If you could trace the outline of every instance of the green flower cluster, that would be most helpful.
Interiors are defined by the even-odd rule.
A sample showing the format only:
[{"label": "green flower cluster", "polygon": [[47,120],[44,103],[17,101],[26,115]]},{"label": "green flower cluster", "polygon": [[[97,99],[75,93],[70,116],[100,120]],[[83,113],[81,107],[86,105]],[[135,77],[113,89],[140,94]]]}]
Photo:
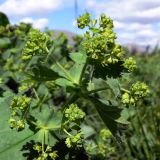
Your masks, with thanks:
[{"label": "green flower cluster", "polygon": [[[68,148],[70,148],[74,146],[77,147],[82,147],[83,141],[84,139],[83,134],[80,128],[80,125],[84,119],[86,114],[75,104],[72,104],[68,106],[70,107],[66,109],[64,115],[66,119],[64,123],[64,131],[67,135],[67,137],[65,143]],[[66,130],[69,129],[69,132]]]},{"label": "green flower cluster", "polygon": [[25,85],[20,86],[18,89],[19,92],[23,92],[29,89],[29,85],[27,84],[23,84]]},{"label": "green flower cluster", "polygon": [[107,15],[102,14],[99,21],[99,25],[97,28],[97,20],[93,19],[90,19],[90,16],[87,14],[88,15],[86,19],[86,14],[83,15],[78,18],[78,25],[80,25],[82,29],[88,25],[89,31],[86,32],[84,36],[85,38],[84,43],[83,41],[82,45],[88,57],[99,62],[104,66],[108,66],[107,65],[112,63],[112,64],[116,63],[122,59],[123,52],[121,47],[120,45],[115,43],[116,35],[113,30],[113,21],[108,17],[105,16]]},{"label": "green flower cluster", "polygon": [[146,96],[149,94],[149,90],[147,85],[144,83],[138,82],[134,84],[133,84],[131,88],[131,91],[135,99],[137,100]]},{"label": "green flower cluster", "polygon": [[20,131],[24,129],[25,127],[25,116],[27,115],[29,106],[30,104],[31,99],[28,97],[26,97],[25,95],[21,97],[17,96],[15,96],[12,101],[10,107],[11,114],[11,118],[9,120],[10,127],[13,129],[14,128],[18,131]]},{"label": "green flower cluster", "polygon": [[112,136],[112,133],[107,129],[102,129],[100,132],[100,136],[104,141]]},{"label": "green flower cluster", "polygon": [[25,60],[30,60],[33,56],[37,55],[41,56],[46,54],[48,53],[47,50],[47,46],[50,44],[51,40],[50,42],[50,37],[45,33],[43,33],[36,29],[33,29],[29,32],[28,37],[28,41],[27,41],[23,50],[23,54],[22,59]]},{"label": "green flower cluster", "polygon": [[83,29],[87,26],[89,25],[90,21],[90,14],[88,13],[86,13],[84,14],[78,18],[77,19],[78,28]]},{"label": "green flower cluster", "polygon": [[109,28],[113,28],[114,27],[113,24],[113,19],[112,21],[109,17],[108,19],[105,14],[102,14],[100,18],[100,22],[99,23],[100,27],[105,28],[103,29]]},{"label": "green flower cluster", "polygon": [[28,108],[30,102],[30,98],[25,96],[25,95],[21,97],[19,96],[15,96],[12,101],[11,104],[10,109],[16,110],[14,109],[26,110],[24,109]]},{"label": "green flower cluster", "polygon": [[8,58],[6,61],[6,62],[4,66],[4,70],[11,70],[15,69],[15,65],[14,60],[13,58]]},{"label": "green flower cluster", "polygon": [[9,24],[5,26],[0,26],[0,37],[10,37],[8,38],[17,36],[24,37],[25,37],[26,33],[28,32],[31,27],[31,26],[30,24],[20,23],[21,24],[12,26]]},{"label": "green flower cluster", "polygon": [[46,160],[49,158],[50,160],[50,158],[54,160],[58,157],[57,151],[53,151],[51,147],[49,146],[46,147],[45,151],[42,151],[42,146],[39,144],[35,144],[33,147],[34,150],[38,152],[39,156],[37,159],[38,160],[43,160],[41,159]]},{"label": "green flower cluster", "polygon": [[122,96],[122,102],[123,104],[127,104],[134,105],[135,104],[135,100],[134,99],[130,94],[126,92],[126,94],[125,92]]},{"label": "green flower cluster", "polygon": [[24,83],[20,86],[18,88],[18,92],[21,93],[22,93],[34,87],[35,83],[33,82],[29,82],[31,83]]},{"label": "green flower cluster", "polygon": [[24,37],[26,36],[26,33],[28,33],[30,28],[31,28],[31,25],[30,24],[20,23],[20,24],[15,31],[15,33],[17,36]]},{"label": "green flower cluster", "polygon": [[130,72],[134,71],[137,67],[136,65],[136,61],[131,57],[127,58],[129,59],[125,59],[123,66],[127,69],[128,69],[129,73]]},{"label": "green flower cluster", "polygon": [[105,144],[101,143],[99,143],[98,146],[98,154],[104,157],[105,157],[107,150],[107,146]]},{"label": "green flower cluster", "polygon": [[74,122],[81,120],[83,120],[85,116],[85,113],[75,104],[71,104],[68,109],[65,110],[65,116],[69,121]]},{"label": "green flower cluster", "polygon": [[90,144],[88,141],[85,147],[87,152],[92,155],[93,154],[95,154],[101,157],[106,158],[106,154],[107,155],[111,154],[115,152],[115,147],[111,146],[111,142],[110,142],[112,135],[112,134],[108,129],[104,128],[105,129],[101,129],[98,135],[97,139],[97,143],[95,143],[92,141],[90,141]]},{"label": "green flower cluster", "polygon": [[94,142],[95,141],[84,141],[86,142],[84,146],[85,146],[85,149],[88,154],[91,154],[93,152],[97,152],[95,150],[97,146]]},{"label": "green flower cluster", "polygon": [[131,91],[127,92],[125,92],[122,96],[122,103],[130,105],[135,105],[136,102],[140,99],[148,95],[149,94],[149,90],[147,85],[144,83],[138,82],[134,84],[131,86]]},{"label": "green flower cluster", "polygon": [[98,154],[104,157],[107,155],[105,154],[110,154],[115,152],[115,148],[111,146],[110,145],[109,140],[111,139],[112,135],[112,134],[108,129],[104,128],[103,130],[102,128],[99,134],[99,142],[97,148],[98,146],[97,150],[98,148]]},{"label": "green flower cluster", "polygon": [[25,121],[20,119],[21,120],[17,120],[13,118],[10,118],[9,120],[10,128],[13,129],[14,128],[18,131],[20,131],[24,129],[25,127]]},{"label": "green flower cluster", "polygon": [[70,148],[74,146],[79,147],[81,147],[83,144],[83,136],[82,132],[80,132],[74,135],[72,135],[66,138],[65,144],[66,144],[68,148]]}]

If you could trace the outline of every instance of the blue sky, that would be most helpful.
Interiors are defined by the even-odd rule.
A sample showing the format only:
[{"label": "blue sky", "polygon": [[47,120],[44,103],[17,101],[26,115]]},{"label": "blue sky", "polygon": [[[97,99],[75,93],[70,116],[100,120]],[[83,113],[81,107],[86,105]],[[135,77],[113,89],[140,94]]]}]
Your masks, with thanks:
[{"label": "blue sky", "polygon": [[[129,44],[136,43],[142,45],[154,45],[160,42],[160,0],[153,0],[155,1],[147,0],[77,0],[78,4],[78,13],[79,15],[87,11],[91,13],[94,17],[98,17],[102,13],[104,13],[112,18],[114,21],[115,30],[117,34],[118,40],[120,43]],[[9,17],[12,24],[22,22],[20,21],[33,23],[33,27],[43,29],[46,25],[51,29],[55,29],[68,30],[77,33],[83,33],[81,30],[77,29],[75,21],[75,13],[74,0],[28,0],[0,0],[0,11],[5,12]]]}]

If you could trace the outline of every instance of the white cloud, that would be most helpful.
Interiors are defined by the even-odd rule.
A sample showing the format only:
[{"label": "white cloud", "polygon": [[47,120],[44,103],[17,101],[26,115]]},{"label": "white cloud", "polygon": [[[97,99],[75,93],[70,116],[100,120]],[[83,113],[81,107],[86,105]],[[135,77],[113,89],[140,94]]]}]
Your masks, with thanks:
[{"label": "white cloud", "polygon": [[147,30],[152,30],[152,25],[150,24],[145,24],[141,23],[137,22],[139,23],[135,22],[131,23],[127,23],[119,21],[114,21],[114,25],[115,29],[119,29],[128,31],[132,31]]},{"label": "white cloud", "polygon": [[34,28],[43,29],[48,25],[48,19],[44,18],[36,19],[35,20],[31,18],[27,18],[29,17],[25,18],[19,21],[22,22],[27,23],[31,23],[32,24]]},{"label": "white cloud", "polygon": [[110,16],[114,19],[116,20],[136,22],[140,22],[151,23],[151,22],[159,20],[160,14],[159,9],[160,11],[160,0],[153,0],[155,1],[147,0],[124,0],[118,1],[120,0],[114,0],[110,1],[104,0],[98,1],[100,0],[87,0],[86,3],[86,7],[89,9],[94,11],[98,14],[102,12],[103,12]]},{"label": "white cloud", "polygon": [[36,15],[42,15],[51,11],[57,10],[62,4],[62,0],[46,0],[42,1],[38,0],[5,0],[0,6],[0,11],[4,12],[5,13],[10,16],[26,16],[35,14]]},{"label": "white cloud", "polygon": [[47,27],[48,23],[48,19],[44,18],[40,19],[39,19],[33,23],[33,27],[37,28],[42,29],[46,27]]},{"label": "white cloud", "polygon": [[156,25],[160,27],[160,22]]},{"label": "white cloud", "polygon": [[34,20],[31,18],[27,18],[29,17],[25,18],[19,21],[21,22],[33,24]]},{"label": "white cloud", "polygon": [[74,20],[72,23],[73,26],[76,27],[77,27],[77,20]]},{"label": "white cloud", "polygon": [[146,30],[129,31],[125,31],[119,32],[117,33],[118,41],[119,42],[123,44],[129,44],[127,43],[134,44],[138,44],[147,46],[148,45],[155,45],[160,42],[160,40],[159,36],[156,35],[160,35],[160,32],[156,32],[152,30],[148,29],[144,29]]},{"label": "white cloud", "polygon": [[152,29],[152,25],[148,24],[138,23],[130,23],[127,27],[127,29],[132,31],[141,30],[147,30],[145,29],[151,30]]},{"label": "white cloud", "polygon": [[115,29],[124,29],[126,27],[125,23],[123,23],[119,21],[114,21],[114,25]]},{"label": "white cloud", "polygon": [[147,29],[145,30],[139,30],[136,34],[138,35],[136,36],[143,37],[146,38],[144,37],[149,38],[156,37],[157,33],[152,30]]}]

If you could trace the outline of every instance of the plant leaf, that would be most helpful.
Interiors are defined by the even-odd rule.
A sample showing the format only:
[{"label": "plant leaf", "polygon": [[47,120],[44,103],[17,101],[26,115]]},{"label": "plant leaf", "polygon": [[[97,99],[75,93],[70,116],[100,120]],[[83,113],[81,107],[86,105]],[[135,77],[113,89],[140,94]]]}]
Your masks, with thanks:
[{"label": "plant leaf", "polygon": [[56,84],[62,87],[74,87],[73,83],[70,81],[64,78],[58,78],[55,82]]},{"label": "plant leaf", "polygon": [[85,54],[78,52],[74,52],[76,53],[70,53],[70,58],[76,63],[81,64],[85,64],[87,56]]},{"label": "plant leaf", "polygon": [[28,74],[30,78],[30,79],[38,81],[51,81],[55,80],[61,76],[57,75],[59,74],[57,73],[51,69],[45,66],[41,65],[34,65],[31,70],[31,73]]},{"label": "plant leaf", "polygon": [[12,159],[21,160],[26,159],[22,157],[22,153],[20,151],[22,144],[23,143],[27,140],[34,135],[31,131],[26,129],[26,130],[17,133],[17,132],[10,129],[9,126],[8,122],[9,116],[9,108],[7,102],[10,99],[6,98],[8,99],[5,98],[5,102],[4,100],[3,102],[1,97],[0,115],[1,119],[0,124],[0,138],[1,136],[0,143],[0,159],[8,160]]},{"label": "plant leaf", "polygon": [[87,57],[86,55],[79,52],[75,52],[77,53],[70,53],[70,58],[74,61],[74,65],[71,67],[69,71],[72,78],[76,84],[79,84],[80,79],[81,75],[81,73],[86,62]]},{"label": "plant leaf", "polygon": [[116,79],[112,78],[108,78],[107,81],[106,81],[109,86],[112,90],[115,96],[118,97],[116,96],[120,95],[120,90],[119,81]]},{"label": "plant leaf", "polygon": [[94,97],[89,97],[90,99],[94,104],[100,116],[105,124],[115,137],[116,136],[117,136],[119,131],[120,131],[121,128],[124,128],[122,123],[117,122],[116,120],[119,118],[120,118],[122,109],[115,106],[109,105],[107,105],[102,102]]},{"label": "plant leaf", "polygon": [[[33,133],[27,126],[25,127],[27,128],[20,132],[18,132],[9,128],[8,120],[10,116],[9,113],[9,105],[7,104],[8,100],[9,99],[1,100],[4,98],[1,98],[0,115],[1,119],[0,124],[0,138],[1,136],[0,143],[0,159],[3,160],[12,160],[10,159],[17,160],[26,160],[26,157],[24,157],[29,151],[33,145],[31,146],[27,145],[30,143],[31,144],[34,142],[41,142],[44,135],[44,130],[38,130],[40,131]],[[38,119],[37,122],[40,125],[44,125],[47,127],[49,127],[53,129],[51,130],[55,130],[60,126],[61,120],[61,114],[59,113],[55,115],[55,113],[51,114],[51,109],[50,109],[46,107],[42,109],[42,112],[36,111],[40,113],[33,112],[36,118]],[[50,136],[50,143],[55,144],[56,141],[55,138]],[[9,94],[8,91],[6,94],[7,94],[9,98]]]},{"label": "plant leaf", "polygon": [[8,48],[11,44],[11,43],[10,39],[5,37],[6,38],[0,38],[0,49],[4,49]]},{"label": "plant leaf", "polygon": [[95,68],[94,72],[94,76],[95,78],[99,78],[106,79],[108,77],[116,78],[121,77],[121,74],[124,70],[124,66],[123,68],[122,62],[118,61],[120,62],[114,64],[110,64],[107,66],[102,66],[101,64],[94,62],[94,67],[95,65],[94,70]]}]

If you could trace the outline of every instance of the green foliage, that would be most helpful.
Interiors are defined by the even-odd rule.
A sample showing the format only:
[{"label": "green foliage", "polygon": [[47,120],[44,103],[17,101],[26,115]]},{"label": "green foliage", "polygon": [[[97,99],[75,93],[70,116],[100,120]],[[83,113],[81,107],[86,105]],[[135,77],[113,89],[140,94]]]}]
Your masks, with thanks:
[{"label": "green foliage", "polygon": [[51,81],[55,80],[60,77],[58,74],[51,69],[43,65],[37,65],[39,64],[35,65],[30,69],[30,73],[28,75],[29,79],[37,81]]},{"label": "green foliage", "polygon": [[9,38],[0,38],[0,48],[3,49],[8,48],[11,44],[11,42]]},{"label": "green foliage", "polygon": [[[124,53],[121,46],[116,43],[116,35],[113,30],[113,21],[108,17],[103,14],[99,17],[99,25],[97,19],[91,19],[91,14],[87,13],[77,18],[78,27],[82,29],[88,27],[86,33],[80,38],[75,38],[75,45],[72,47],[69,46],[67,37],[63,34],[53,38],[52,32],[48,30],[45,32],[33,29],[31,25],[22,23],[14,26],[10,25],[5,26],[1,26],[0,30],[1,40],[0,38],[1,68],[1,83],[0,90],[2,106],[0,107],[2,120],[2,132],[0,132],[2,138],[0,146],[0,159],[36,159],[40,160],[44,159],[48,160],[53,159],[58,160],[67,159],[65,160],[95,159],[99,160],[109,158],[116,155],[116,151],[119,151],[118,145],[122,146],[122,135],[126,134],[122,131],[127,130],[128,124],[123,112],[126,109],[123,104],[127,104],[128,107],[137,108],[148,94],[149,90],[147,86],[139,81],[132,84],[132,80],[128,85],[124,85],[125,75],[137,68],[135,61],[131,58],[126,59],[123,55]],[[130,91],[126,90],[130,86]]]},{"label": "green foliage", "polygon": [[9,22],[8,18],[4,13],[0,12],[0,26],[7,26],[5,25],[9,24]]},{"label": "green foliage", "polygon": [[[145,55],[135,55],[134,59],[136,59],[137,63],[137,68],[134,74],[131,78],[135,81],[142,81],[145,83],[149,84],[149,88],[150,92],[149,96],[145,97],[138,102],[136,106],[136,109],[130,108],[126,109],[123,113],[125,119],[129,119],[130,123],[131,121],[131,126],[129,130],[127,130],[126,137],[126,141],[125,139],[126,144],[124,148],[125,150],[125,154],[121,153],[123,152],[117,153],[121,155],[121,159],[127,158],[124,159],[139,159],[141,160],[146,159],[159,159],[160,157],[159,153],[160,145],[159,138],[160,129],[158,123],[159,125],[159,102],[159,89],[160,67],[159,62],[160,52],[156,47],[152,54],[145,53],[147,54]],[[147,93],[148,92],[148,88],[145,84],[137,82],[132,86],[132,90],[135,94],[135,97],[141,97]]]}]

